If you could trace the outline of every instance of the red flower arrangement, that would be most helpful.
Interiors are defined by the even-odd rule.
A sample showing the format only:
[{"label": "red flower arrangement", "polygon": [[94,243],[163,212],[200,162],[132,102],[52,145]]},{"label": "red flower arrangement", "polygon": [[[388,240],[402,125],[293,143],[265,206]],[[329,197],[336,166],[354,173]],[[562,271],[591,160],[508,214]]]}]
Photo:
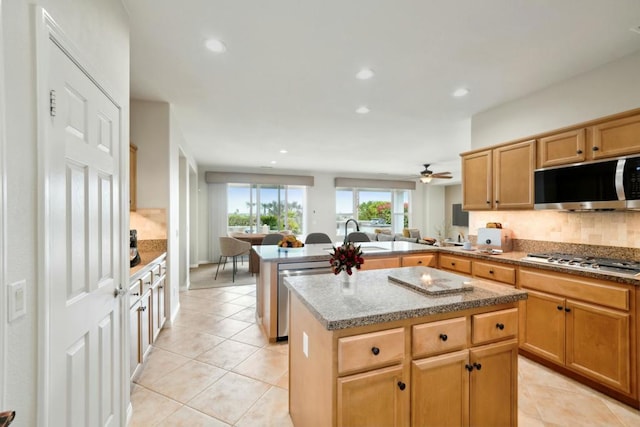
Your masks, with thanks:
[{"label": "red flower arrangement", "polygon": [[361,247],[355,245],[351,242],[347,242],[341,246],[333,247],[333,254],[332,252],[330,262],[333,273],[337,275],[342,271],[346,271],[348,275],[352,275],[354,268],[359,270],[364,262],[362,255]]}]

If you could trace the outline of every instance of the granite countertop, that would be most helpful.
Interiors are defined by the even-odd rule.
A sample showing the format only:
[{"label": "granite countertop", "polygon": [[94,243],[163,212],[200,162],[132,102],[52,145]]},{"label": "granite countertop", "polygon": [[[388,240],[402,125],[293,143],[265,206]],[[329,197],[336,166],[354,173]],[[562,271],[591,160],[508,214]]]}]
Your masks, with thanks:
[{"label": "granite countertop", "polygon": [[[257,245],[253,246],[254,251],[265,261],[276,262],[300,262],[329,260],[332,249],[332,244],[327,243],[325,244],[306,244],[301,248],[291,248],[287,250],[276,245],[267,245],[263,246]],[[415,253],[436,252],[439,248],[432,246],[401,241],[381,242],[366,242],[358,243],[362,248],[364,257],[375,256],[384,256]],[[334,245],[341,245],[343,242],[334,242]]]},{"label": "granite countertop", "polygon": [[130,283],[142,277],[149,271],[165,257],[166,257],[166,252],[162,251],[163,252],[140,252],[141,263],[136,266],[130,268]]},{"label": "granite countertop", "polygon": [[331,274],[286,277],[284,283],[302,302],[327,330],[337,330],[436,314],[453,312],[468,309],[514,302],[525,299],[528,293],[517,289],[434,269],[426,267],[405,267],[400,270],[418,269],[470,283],[474,290],[438,296],[428,296],[388,280],[389,274],[400,269],[383,269],[357,272],[357,282],[353,295],[346,294],[342,289],[341,277]]}]

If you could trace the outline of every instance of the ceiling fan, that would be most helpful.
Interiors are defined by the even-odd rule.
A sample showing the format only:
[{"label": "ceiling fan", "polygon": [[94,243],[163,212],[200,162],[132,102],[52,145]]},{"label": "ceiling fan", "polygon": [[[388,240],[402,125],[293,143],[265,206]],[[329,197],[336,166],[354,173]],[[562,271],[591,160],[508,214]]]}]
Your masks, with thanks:
[{"label": "ceiling fan", "polygon": [[435,173],[429,169],[430,164],[424,164],[425,169],[420,173],[420,178],[421,182],[425,183],[429,183],[433,179],[452,179],[451,172],[441,172]]}]

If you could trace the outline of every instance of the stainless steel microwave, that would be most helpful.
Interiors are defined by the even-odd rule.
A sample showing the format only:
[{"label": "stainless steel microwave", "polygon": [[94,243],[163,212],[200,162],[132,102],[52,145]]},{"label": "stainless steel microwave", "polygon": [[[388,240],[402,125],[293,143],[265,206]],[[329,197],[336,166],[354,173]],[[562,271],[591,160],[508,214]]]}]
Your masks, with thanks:
[{"label": "stainless steel microwave", "polygon": [[640,209],[640,156],[629,156],[619,158],[540,169],[534,170],[535,194],[535,209],[580,210]]}]

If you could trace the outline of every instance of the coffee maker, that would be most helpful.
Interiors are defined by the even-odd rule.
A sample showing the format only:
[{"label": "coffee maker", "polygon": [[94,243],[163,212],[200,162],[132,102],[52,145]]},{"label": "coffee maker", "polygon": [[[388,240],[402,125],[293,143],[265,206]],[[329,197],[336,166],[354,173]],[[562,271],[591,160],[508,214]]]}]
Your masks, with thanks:
[{"label": "coffee maker", "polygon": [[137,243],[137,230],[133,229],[130,232],[130,267],[133,267],[139,264],[141,260],[138,250]]}]

